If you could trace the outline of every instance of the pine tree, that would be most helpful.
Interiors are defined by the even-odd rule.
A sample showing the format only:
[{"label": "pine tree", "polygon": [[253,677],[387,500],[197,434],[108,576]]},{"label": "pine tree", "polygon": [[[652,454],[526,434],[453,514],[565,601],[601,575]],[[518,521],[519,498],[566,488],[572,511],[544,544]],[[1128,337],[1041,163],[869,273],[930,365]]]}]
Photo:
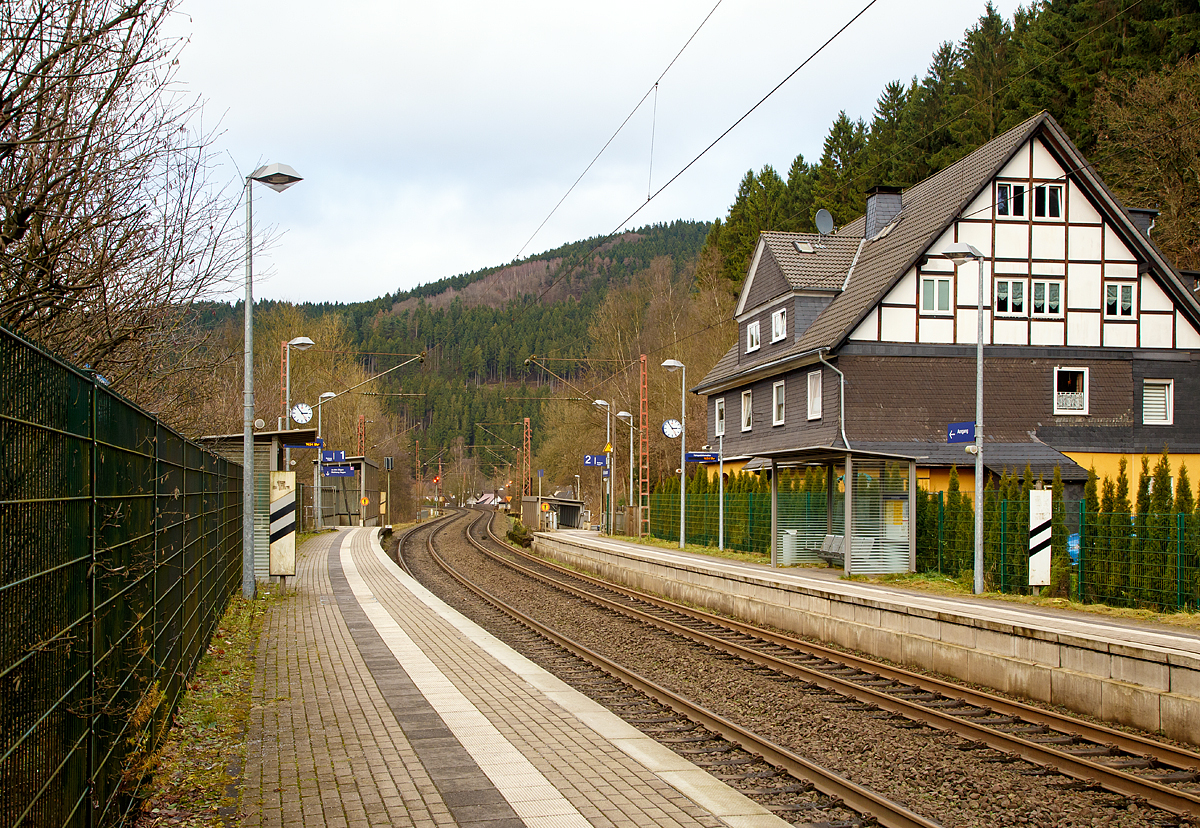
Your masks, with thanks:
[{"label": "pine tree", "polygon": [[866,162],[865,150],[867,142],[865,124],[860,120],[853,123],[842,110],[835,120],[824,142],[824,151],[816,172],[813,187],[813,198],[814,206],[827,209],[832,214],[835,224],[840,227],[863,213],[865,206],[864,188],[861,175]]}]

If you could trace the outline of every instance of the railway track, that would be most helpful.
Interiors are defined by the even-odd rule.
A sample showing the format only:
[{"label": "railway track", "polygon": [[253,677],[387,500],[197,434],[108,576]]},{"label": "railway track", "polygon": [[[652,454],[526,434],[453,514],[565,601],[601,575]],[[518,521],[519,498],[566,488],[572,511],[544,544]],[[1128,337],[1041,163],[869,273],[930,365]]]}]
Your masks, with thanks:
[{"label": "railway track", "polygon": [[[473,546],[493,559],[611,613],[620,613],[712,649],[752,671],[765,672],[802,683],[808,689],[844,700],[848,712],[893,718],[900,724],[926,725],[963,738],[963,749],[990,748],[1007,757],[1024,759],[1037,766],[1033,773],[1065,774],[1076,788],[1109,791],[1186,819],[1200,813],[1200,755],[1165,744],[878,663],[646,595],[566,569],[504,543],[477,519],[466,532]],[[810,769],[789,770],[817,785]],[[889,825],[888,818],[856,805],[856,809]],[[766,748],[750,748],[750,752],[765,755]]]}]

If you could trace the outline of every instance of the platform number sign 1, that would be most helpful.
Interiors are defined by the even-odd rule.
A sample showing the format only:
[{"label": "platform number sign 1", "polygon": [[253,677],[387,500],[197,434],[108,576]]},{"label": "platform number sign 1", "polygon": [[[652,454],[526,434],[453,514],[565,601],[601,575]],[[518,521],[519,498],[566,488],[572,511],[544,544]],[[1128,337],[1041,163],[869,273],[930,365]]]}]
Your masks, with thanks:
[{"label": "platform number sign 1", "polygon": [[1029,563],[1029,586],[1045,586],[1050,584],[1052,544],[1052,492],[1048,490],[1031,490],[1030,495]]}]

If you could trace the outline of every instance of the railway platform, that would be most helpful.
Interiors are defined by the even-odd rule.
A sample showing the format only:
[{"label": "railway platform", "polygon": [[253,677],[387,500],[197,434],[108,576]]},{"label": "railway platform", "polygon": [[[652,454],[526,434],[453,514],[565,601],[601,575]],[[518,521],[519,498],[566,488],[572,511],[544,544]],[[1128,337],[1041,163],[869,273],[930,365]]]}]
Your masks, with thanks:
[{"label": "railway platform", "polygon": [[377,529],[345,529],[309,540],[299,551],[297,577],[269,615],[259,646],[243,795],[247,825],[364,828],[374,826],[516,828],[783,828],[787,823],[662,746],[530,662],[450,608],[402,572],[379,547]]},{"label": "railway platform", "polygon": [[1055,705],[1200,745],[1200,636],[1187,629],[1120,619],[1064,608],[1030,606],[996,599],[945,596],[841,578],[841,570],[822,568],[780,568],[641,545],[583,530],[562,530],[535,534],[535,551],[619,583],[864,653],[910,668],[929,670],[1023,698]]}]

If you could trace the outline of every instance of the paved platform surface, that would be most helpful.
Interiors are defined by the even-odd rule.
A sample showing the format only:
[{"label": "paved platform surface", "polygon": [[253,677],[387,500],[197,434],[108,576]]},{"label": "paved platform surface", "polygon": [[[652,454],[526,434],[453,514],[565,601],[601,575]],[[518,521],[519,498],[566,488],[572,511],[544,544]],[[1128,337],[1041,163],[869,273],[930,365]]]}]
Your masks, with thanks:
[{"label": "paved platform surface", "polygon": [[944,596],[886,585],[842,579],[843,570],[824,567],[778,567],[646,546],[584,530],[559,530],[550,535],[567,537],[597,548],[610,548],[679,565],[696,566],[731,574],[753,573],[755,577],[862,599],[875,600],[942,613],[1051,632],[1137,648],[1148,648],[1200,657],[1200,632],[1180,627],[1135,620],[1126,620],[1068,608],[1034,606],[992,598],[969,596]]},{"label": "paved platform surface", "polygon": [[349,529],[316,537],[300,549],[297,576],[269,615],[259,646],[243,798],[247,825],[365,828],[380,825],[432,828],[452,825],[494,828],[782,828],[788,824],[647,737],[496,640],[407,577],[381,552],[373,529]]}]

